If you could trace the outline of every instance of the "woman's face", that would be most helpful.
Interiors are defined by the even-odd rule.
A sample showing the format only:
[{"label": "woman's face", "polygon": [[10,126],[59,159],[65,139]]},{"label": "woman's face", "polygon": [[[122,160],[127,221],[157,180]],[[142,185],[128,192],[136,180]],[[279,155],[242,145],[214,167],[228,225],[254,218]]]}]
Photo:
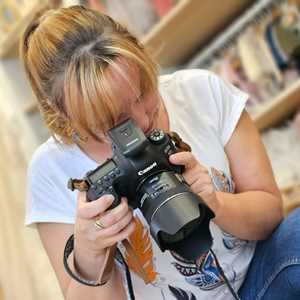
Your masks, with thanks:
[{"label": "woman's face", "polygon": [[141,83],[139,71],[136,67],[120,63],[119,64],[127,78],[125,78],[111,67],[108,68],[109,76],[113,83],[112,88],[117,96],[118,103],[121,108],[120,114],[118,120],[118,124],[128,118],[132,118],[143,131],[146,134],[150,132],[153,128],[157,126],[160,108],[162,102],[158,91],[153,91],[145,93],[141,90]]}]

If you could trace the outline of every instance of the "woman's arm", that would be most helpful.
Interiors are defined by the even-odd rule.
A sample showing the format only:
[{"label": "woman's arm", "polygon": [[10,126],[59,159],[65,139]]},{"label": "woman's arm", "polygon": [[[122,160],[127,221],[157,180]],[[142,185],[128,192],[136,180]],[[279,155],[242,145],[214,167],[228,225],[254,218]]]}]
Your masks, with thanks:
[{"label": "woman's arm", "polygon": [[[38,230],[41,240],[56,274],[65,300],[100,299],[106,300],[115,299],[126,299],[126,298],[120,275],[114,268],[111,278],[104,286],[94,287],[90,287],[79,283],[71,278],[66,272],[63,265],[63,253],[66,241],[74,231],[74,226],[69,224],[49,223],[38,223]],[[86,258],[86,261],[81,261],[81,264],[85,264],[89,266],[85,271],[92,274],[99,271],[101,264],[101,257],[97,258],[83,255],[81,256]],[[69,259],[69,260],[73,259],[72,254]]]},{"label": "woman's arm", "polygon": [[[217,193],[221,208],[215,221],[226,230],[229,230],[239,237],[249,239],[263,239],[267,237],[281,220],[283,216],[282,201],[280,193],[275,181],[269,160],[261,140],[259,133],[247,112],[244,111],[231,138],[225,147],[225,150],[229,160],[232,177],[236,185],[236,194],[230,195],[223,193]],[[235,220],[230,219],[229,214],[233,215]]]},{"label": "woman's arm", "polygon": [[283,217],[282,202],[279,190],[275,182],[269,160],[256,128],[248,114],[244,111],[229,141],[225,147],[225,151],[229,160],[232,177],[235,183],[236,189],[236,194],[220,192],[214,192],[212,184],[207,171],[193,156],[191,153],[185,152],[179,153],[170,157],[170,161],[177,164],[183,164],[187,167],[184,176],[186,180],[191,186],[194,192],[198,193],[207,204],[214,211],[215,215],[214,221],[221,229],[242,239],[255,240],[265,239],[273,230]]},{"label": "woman's arm", "polygon": [[[105,285],[92,287],[79,283],[71,278],[65,271],[63,263],[63,253],[66,242],[70,235],[74,232],[74,249],[68,260],[74,259],[76,263],[76,269],[80,272],[80,276],[88,280],[97,281],[100,273],[101,267],[105,262],[106,249],[127,238],[134,231],[134,224],[132,216],[132,211],[128,206],[126,198],[122,198],[120,204],[114,208],[109,209],[114,198],[110,195],[105,195],[96,200],[91,202],[87,202],[85,193],[79,192],[75,226],[71,225],[56,223],[38,223],[38,229],[42,242],[57,276],[62,291],[65,299],[69,300],[86,299],[84,300],[95,299],[126,299],[125,291],[122,283],[121,276],[114,265],[109,281]],[[100,217],[104,227],[100,230],[96,230],[94,222]],[[72,260],[69,263],[72,269]]]}]

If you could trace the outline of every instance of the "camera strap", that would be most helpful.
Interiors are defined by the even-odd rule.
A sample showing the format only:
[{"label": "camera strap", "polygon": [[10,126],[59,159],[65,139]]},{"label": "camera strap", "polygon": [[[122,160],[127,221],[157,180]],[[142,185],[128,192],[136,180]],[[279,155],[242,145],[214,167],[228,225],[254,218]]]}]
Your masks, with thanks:
[{"label": "camera strap", "polygon": [[73,258],[70,262],[70,266],[68,260],[70,255],[74,249],[74,234],[72,234],[67,241],[64,249],[63,260],[64,266],[66,271],[73,279],[82,284],[90,286],[100,286],[105,284],[110,278],[113,266],[113,261],[117,247],[115,246],[108,248],[106,252],[104,262],[101,267],[99,275],[97,281],[86,279],[78,272],[78,268],[76,264],[76,260]]},{"label": "camera strap", "polygon": [[171,138],[175,144],[175,145],[178,149],[178,152],[185,151],[191,152],[191,147],[186,143],[182,140],[178,133],[174,132],[170,132],[168,133]]},{"label": "camera strap", "polygon": [[116,245],[108,248],[107,248],[103,265],[101,268],[97,282],[98,281],[99,283],[103,283],[108,281],[111,275],[111,274],[113,267],[113,263],[114,257],[116,250],[117,246]]}]

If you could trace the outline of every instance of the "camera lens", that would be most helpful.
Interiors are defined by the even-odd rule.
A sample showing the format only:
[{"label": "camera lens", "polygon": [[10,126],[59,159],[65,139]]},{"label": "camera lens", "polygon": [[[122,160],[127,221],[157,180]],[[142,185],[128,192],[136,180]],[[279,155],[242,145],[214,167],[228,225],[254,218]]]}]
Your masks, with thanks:
[{"label": "camera lens", "polygon": [[164,232],[160,232],[160,238],[167,244],[175,243],[181,241],[182,241],[190,235],[196,228],[199,224],[199,220],[197,219],[187,224],[183,227],[176,233],[174,235],[170,235],[170,234]]}]

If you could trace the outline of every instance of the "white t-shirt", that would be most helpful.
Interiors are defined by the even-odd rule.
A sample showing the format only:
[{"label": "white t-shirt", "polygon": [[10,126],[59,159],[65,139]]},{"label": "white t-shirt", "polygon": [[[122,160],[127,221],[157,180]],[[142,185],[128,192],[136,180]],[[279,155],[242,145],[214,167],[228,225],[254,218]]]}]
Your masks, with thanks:
[{"label": "white t-shirt", "polygon": [[[235,128],[246,103],[248,95],[222,80],[212,73],[204,70],[184,70],[160,77],[160,84],[159,89],[169,115],[171,131],[176,131],[192,148],[193,155],[206,167],[213,167],[221,172],[230,182],[230,170],[224,147],[229,140]],[[167,251],[162,253],[149,233],[148,225],[139,210],[135,210],[135,216],[141,220],[142,228],[132,240],[139,252],[141,259],[147,260],[147,271],[152,281],[146,285],[132,270],[131,274],[136,300],[195,299],[211,299],[218,300],[233,299],[217,268],[213,257],[210,252],[202,256],[195,262],[186,261]],[[39,222],[56,222],[73,224],[75,220],[77,193],[67,189],[68,178],[82,178],[88,171],[97,167],[97,163],[84,154],[77,146],[69,146],[59,145],[51,138],[38,148],[33,157],[28,172],[28,188],[26,218],[26,226]],[[244,241],[224,232],[211,221],[210,228],[213,238],[213,249],[224,271],[236,291],[241,286],[254,252],[255,242]],[[122,266],[118,265],[121,271]]]}]

